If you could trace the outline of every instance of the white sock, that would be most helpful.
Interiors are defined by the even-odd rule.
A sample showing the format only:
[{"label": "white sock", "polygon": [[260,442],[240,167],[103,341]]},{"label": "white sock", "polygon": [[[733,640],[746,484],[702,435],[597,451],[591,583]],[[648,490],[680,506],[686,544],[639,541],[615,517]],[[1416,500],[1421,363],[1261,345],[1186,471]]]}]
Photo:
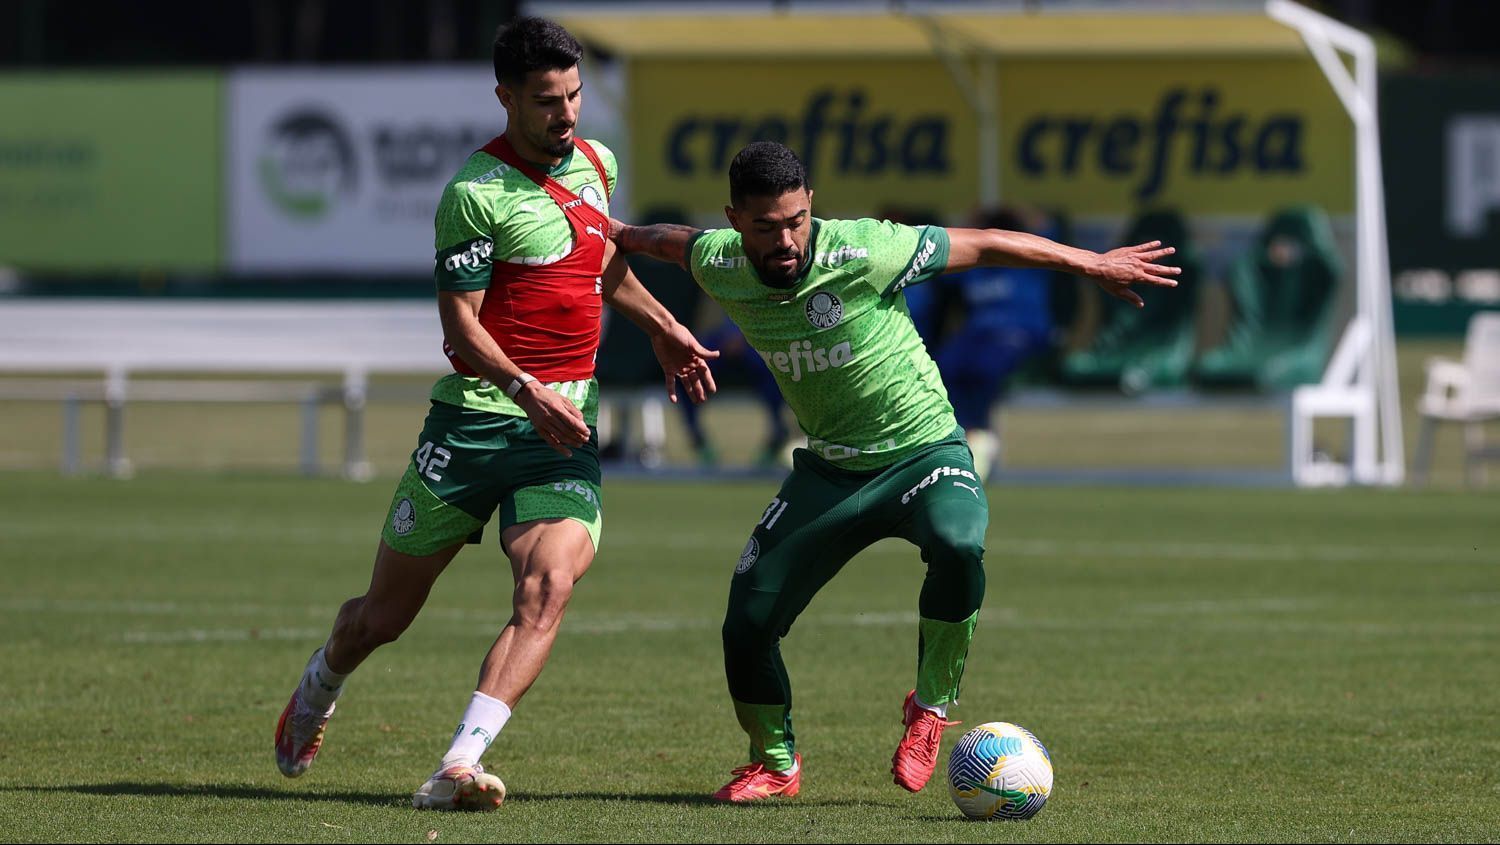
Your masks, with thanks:
[{"label": "white sock", "polygon": [[927,704],[918,697],[914,697],[914,703],[921,708],[933,712],[941,718],[946,719],[947,711],[949,703],[938,705]]},{"label": "white sock", "polygon": [[327,665],[324,658],[324,648],[320,648],[315,653],[308,665],[302,678],[300,690],[303,703],[316,711],[326,711],[340,695],[344,683],[348,675],[334,672]]},{"label": "white sock", "polygon": [[477,691],[473,695],[461,722],[456,730],[450,747],[441,764],[440,769],[459,764],[472,765],[478,762],[481,756],[509,719],[512,712],[510,707],[502,701]]}]

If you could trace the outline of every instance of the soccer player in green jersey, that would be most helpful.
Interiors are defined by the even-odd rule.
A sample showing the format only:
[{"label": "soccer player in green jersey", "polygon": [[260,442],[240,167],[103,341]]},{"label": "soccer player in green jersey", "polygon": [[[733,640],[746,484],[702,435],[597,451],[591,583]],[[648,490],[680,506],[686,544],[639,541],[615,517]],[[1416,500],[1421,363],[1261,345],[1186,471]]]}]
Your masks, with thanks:
[{"label": "soccer player in green jersey", "polygon": [[611,234],[623,249],[682,264],[738,325],[771,370],[809,440],[807,448],[796,450],[792,471],[760,517],[735,566],[722,636],[728,685],[739,723],[750,738],[750,759],[714,797],[721,801],[744,802],[798,793],[801,767],[792,727],[790,685],[778,644],[817,592],[858,552],[881,538],[900,537],[919,547],[927,572],[920,594],[917,682],[903,703],[904,734],[891,761],[895,783],[912,792],[922,789],[934,771],[949,705],[954,704],[986,584],[982,561],[988,517],[986,496],[935,366],[912,323],[902,290],[938,275],[983,266],[1040,267],[1093,277],[1108,293],[1141,306],[1132,282],[1175,287],[1176,268],[1152,263],[1174,251],[1155,242],[1098,254],[1020,232],[906,226],[878,220],[815,219],[805,169],[794,153],[780,143],[756,142],[739,151],[729,170],[731,204],[725,210],[732,228],[703,231],[676,225],[633,227],[611,220]]},{"label": "soccer player in green jersey", "polygon": [[573,589],[595,558],[603,522],[596,424],[598,385],[593,377],[604,302],[617,309],[649,334],[674,402],[677,377],[695,402],[714,390],[705,359],[713,357],[639,284],[607,236],[608,202],[616,181],[615,160],[606,148],[573,136],[581,102],[580,46],[561,26],[538,18],[522,18],[500,32],[493,46],[498,98],[507,115],[506,131],[471,156],[443,193],[436,217],[435,281],[446,354],[455,371],[434,384],[430,413],[386,517],[368,591],[342,605],[325,646],[314,652],[276,727],[277,766],[289,777],[301,776],[313,762],[346,677],[378,647],[394,640],[410,625],[448,562],[497,512],[499,542],[511,561],[513,612],[483,661],[475,690],[437,770],[412,796],[417,808],[487,810],[502,803],[506,787],[479,759],[543,669]]}]

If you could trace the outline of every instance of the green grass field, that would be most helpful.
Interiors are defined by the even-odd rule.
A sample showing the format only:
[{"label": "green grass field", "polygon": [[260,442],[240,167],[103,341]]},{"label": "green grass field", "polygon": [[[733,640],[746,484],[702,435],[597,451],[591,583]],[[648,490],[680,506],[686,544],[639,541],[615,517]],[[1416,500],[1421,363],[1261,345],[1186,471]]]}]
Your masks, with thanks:
[{"label": "green grass field", "polygon": [[1500,495],[1492,493],[992,488],[988,594],[956,719],[1015,721],[1033,730],[1050,748],[1058,777],[1050,804],[1030,823],[962,822],[939,780],[915,797],[892,785],[888,771],[902,697],[914,679],[916,593],[923,570],[911,548],[889,540],[858,557],[811,606],[783,646],[797,692],[797,726],[806,769],[801,797],[766,807],[718,807],[704,800],[745,756],[723,682],[717,630],[735,557],[775,482],[703,485],[607,481],[604,551],[578,592],[548,668],[485,759],[512,791],[498,814],[459,816],[411,811],[407,798],[435,764],[470,692],[481,656],[508,612],[509,577],[494,540],[459,557],[407,637],[377,654],[352,678],[316,767],[296,782],[277,774],[270,742],[274,722],[310,650],[322,641],[338,603],[363,590],[389,486],[258,476],[147,473],[127,483],[16,472],[0,476],[5,591],[0,599],[0,841],[907,841],[1496,841],[1500,829]]}]

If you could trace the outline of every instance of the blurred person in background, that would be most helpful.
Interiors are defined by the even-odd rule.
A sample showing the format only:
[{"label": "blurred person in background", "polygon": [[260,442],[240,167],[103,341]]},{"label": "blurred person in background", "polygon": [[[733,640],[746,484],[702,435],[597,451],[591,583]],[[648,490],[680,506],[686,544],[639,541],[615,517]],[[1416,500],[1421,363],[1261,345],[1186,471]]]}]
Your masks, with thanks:
[{"label": "blurred person in background", "polygon": [[597,554],[602,522],[594,369],[605,301],[645,330],[664,370],[669,397],[675,402],[677,376],[695,402],[714,390],[706,350],[643,288],[608,239],[608,203],[618,176],[612,152],[573,135],[582,101],[579,43],[559,25],[539,18],[522,18],[497,33],[493,50],[497,97],[507,116],[506,132],[475,152],[445,189],[435,220],[437,302],[453,372],[434,384],[430,413],[385,520],[368,591],[342,604],[326,644],[314,652],[276,727],[277,765],[288,778],[302,775],[313,762],[346,679],[375,649],[398,638],[414,620],[437,578],[466,542],[477,542],[491,516],[499,512],[499,539],[513,570],[512,614],[483,661],[475,691],[434,774],[412,796],[416,808],[486,810],[500,806],[506,787],[479,762],[547,661],[574,586]]},{"label": "blurred person in background", "polygon": [[814,217],[806,169],[793,151],[777,142],[755,142],[741,150],[730,165],[729,228],[704,231],[681,225],[628,226],[612,219],[611,234],[625,252],[639,252],[682,265],[723,308],[770,367],[808,439],[808,448],[795,450],[793,469],[756,524],[735,568],[722,635],[726,676],[737,719],[749,739],[749,759],[713,797],[719,801],[748,802],[798,794],[802,769],[791,722],[791,687],[778,644],[818,591],[858,552],[882,538],[900,537],[917,546],[928,569],[920,594],[916,684],[902,705],[904,732],[891,761],[895,783],[914,793],[927,784],[936,764],[949,705],[955,703],[984,592],[983,545],[988,522],[987,499],[943,384],[906,308],[903,290],[942,274],[992,266],[1036,267],[1089,276],[1112,295],[1140,305],[1133,283],[1173,286],[1176,270],[1152,262],[1174,251],[1155,242],[1096,254],[1022,232],[902,225],[880,220],[821,220]]},{"label": "blurred person in background", "polygon": [[[909,290],[908,299],[913,318],[937,364],[959,424],[963,428],[981,478],[987,477],[1001,461],[1001,440],[991,412],[1019,368],[1052,348],[1054,328],[1050,302],[1053,270],[1038,267],[984,266],[939,278],[936,283]],[[970,223],[976,228],[1024,232],[1056,239],[1058,228],[1046,214],[1005,206],[976,211]],[[956,311],[960,321],[952,332],[943,332],[944,316]]]}]

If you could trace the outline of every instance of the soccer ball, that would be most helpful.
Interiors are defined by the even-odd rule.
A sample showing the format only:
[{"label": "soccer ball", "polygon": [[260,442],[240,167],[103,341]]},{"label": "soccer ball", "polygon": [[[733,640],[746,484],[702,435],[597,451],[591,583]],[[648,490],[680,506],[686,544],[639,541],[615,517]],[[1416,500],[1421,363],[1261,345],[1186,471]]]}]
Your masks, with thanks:
[{"label": "soccer ball", "polygon": [[999,818],[1017,820],[1029,819],[1038,813],[1047,801],[1053,786],[1053,771],[1049,753],[1031,732],[1009,722],[990,722],[976,727],[965,734],[951,752],[948,769],[950,794],[960,811],[968,818],[986,820]]}]

